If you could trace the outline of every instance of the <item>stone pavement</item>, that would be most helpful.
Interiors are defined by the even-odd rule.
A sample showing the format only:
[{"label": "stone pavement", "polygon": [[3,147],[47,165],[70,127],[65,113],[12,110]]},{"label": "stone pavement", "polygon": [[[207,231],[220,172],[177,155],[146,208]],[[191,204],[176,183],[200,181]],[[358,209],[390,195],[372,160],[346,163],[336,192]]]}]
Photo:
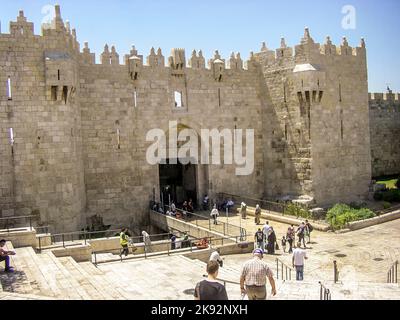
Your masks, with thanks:
[{"label": "stone pavement", "polygon": [[[360,230],[342,234],[338,234],[331,232],[327,232],[312,231],[311,243],[308,247],[307,251],[309,258],[306,263],[306,272],[310,275],[315,275],[318,280],[333,280],[333,260],[337,261],[340,273],[340,279],[344,281],[350,280],[368,282],[386,282],[387,272],[392,265],[396,260],[400,260],[400,220],[396,220]],[[246,229],[250,240],[258,228],[262,228],[262,225],[256,226],[254,222],[254,217],[249,217],[240,221],[239,216],[229,218],[229,223],[240,225]],[[279,245],[281,247],[280,239],[285,235],[288,225],[281,223],[270,221],[270,225],[273,226],[276,233]],[[282,247],[271,260],[274,261],[277,256],[289,265],[291,264],[291,255],[282,252]],[[236,256],[231,258],[240,260],[240,256]],[[226,218],[220,217],[221,221],[226,222]],[[266,220],[261,220],[263,225]]]}]

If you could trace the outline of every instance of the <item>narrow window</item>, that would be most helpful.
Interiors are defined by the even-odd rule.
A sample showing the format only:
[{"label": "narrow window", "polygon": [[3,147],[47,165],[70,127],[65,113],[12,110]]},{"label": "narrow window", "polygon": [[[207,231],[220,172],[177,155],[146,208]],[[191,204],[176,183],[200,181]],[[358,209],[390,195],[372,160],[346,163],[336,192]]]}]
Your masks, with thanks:
[{"label": "narrow window", "polygon": [[285,124],[285,140],[289,139],[288,138],[288,127],[286,123]]},{"label": "narrow window", "polygon": [[12,88],[11,79],[12,78],[8,77],[7,84],[7,92],[8,100],[12,100]]},{"label": "narrow window", "polygon": [[65,104],[67,104],[68,92],[68,86],[63,86],[62,99],[63,100]]},{"label": "narrow window", "polygon": [[342,90],[341,83],[339,83],[339,102],[342,102]]},{"label": "narrow window", "polygon": [[57,101],[58,90],[58,86],[51,86],[51,100],[53,101]]},{"label": "narrow window", "polygon": [[284,100],[285,104],[287,102],[286,95],[286,86],[284,83],[283,88],[283,92]]},{"label": "narrow window", "polygon": [[117,145],[118,149],[121,149],[120,142],[120,129],[117,129]]},{"label": "narrow window", "polygon": [[175,103],[175,107],[179,108],[183,107],[182,98],[182,93],[177,91],[174,92]]},{"label": "narrow window", "polygon": [[340,113],[340,119],[341,125],[340,123],[341,128],[340,126],[341,130],[341,140],[343,141],[344,136],[344,132],[343,119],[343,111],[341,108]]},{"label": "narrow window", "polygon": [[20,34],[23,35],[24,35],[24,30],[22,26],[20,29]]},{"label": "narrow window", "polygon": [[14,144],[14,135],[13,128],[11,128],[9,129],[10,137],[10,145],[13,146]]},{"label": "narrow window", "polygon": [[58,81],[60,81],[60,70],[58,70]]},{"label": "narrow window", "polygon": [[221,107],[221,90],[222,89],[218,88],[218,106]]},{"label": "narrow window", "polygon": [[136,109],[137,105],[137,91],[135,87],[134,96],[133,94],[134,102],[134,106]]}]

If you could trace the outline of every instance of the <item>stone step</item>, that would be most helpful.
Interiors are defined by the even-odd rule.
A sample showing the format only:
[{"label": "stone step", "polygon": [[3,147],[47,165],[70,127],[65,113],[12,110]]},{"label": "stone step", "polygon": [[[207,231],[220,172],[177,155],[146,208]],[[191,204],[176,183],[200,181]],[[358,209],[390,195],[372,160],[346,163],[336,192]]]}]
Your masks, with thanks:
[{"label": "stone step", "polygon": [[90,276],[92,280],[96,283],[97,287],[107,291],[107,294],[111,296],[113,300],[120,300],[128,298],[122,294],[115,286],[112,280],[107,277],[105,273],[100,270],[90,262],[81,262],[83,263],[79,263],[79,264],[86,273]]},{"label": "stone step", "polygon": [[59,298],[71,300],[89,300],[90,297],[74,278],[62,264],[54,255],[52,252],[46,252],[39,255],[45,266],[48,267],[48,276],[51,280],[54,285],[60,289],[61,295]]},{"label": "stone step", "polygon": [[[19,286],[20,288],[13,291],[20,293],[26,293],[42,295],[48,297],[55,297],[59,291],[57,287],[51,287],[47,280],[47,274],[45,270],[45,266],[42,266],[39,258],[31,247],[27,247],[23,248],[19,248],[15,250],[17,254],[12,257],[12,264],[15,268],[16,272],[9,275],[15,286]],[[12,251],[12,244],[8,244],[8,248]],[[8,288],[7,291],[13,290],[12,288]],[[25,289],[20,289],[23,285]]]},{"label": "stone step", "polygon": [[107,294],[106,288],[102,287],[98,287],[97,283],[93,280],[90,275],[85,272],[81,267],[73,258],[69,257],[63,257],[58,259],[84,290],[87,292],[91,299],[98,300],[112,300],[112,296]]}]

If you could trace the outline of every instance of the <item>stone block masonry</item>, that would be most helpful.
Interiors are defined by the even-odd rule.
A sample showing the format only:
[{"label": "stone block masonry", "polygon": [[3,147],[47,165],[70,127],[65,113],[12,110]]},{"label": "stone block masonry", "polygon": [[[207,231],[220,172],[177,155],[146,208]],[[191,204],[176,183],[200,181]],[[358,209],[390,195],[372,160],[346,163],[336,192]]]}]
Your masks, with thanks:
[{"label": "stone block masonry", "polygon": [[271,52],[265,45],[245,63],[238,52],[225,61],[217,51],[207,64],[203,52],[194,50],[188,60],[184,49],[174,49],[166,60],[161,50],[152,48],[146,59],[135,47],[121,60],[115,47],[106,45],[98,65],[86,41],[81,51],[75,30],[62,21],[60,7],[56,5],[56,15],[52,24],[42,26],[42,35],[34,35],[32,25],[20,11],[16,22],[10,23],[10,34],[0,34],[0,215],[38,213],[40,223],[53,226],[52,232],[76,231],[86,226],[87,219],[95,215],[101,216],[105,225],[115,227],[148,225],[149,217],[147,208],[150,200],[160,201],[160,168],[146,163],[146,152],[151,143],[145,141],[148,130],[159,128],[168,131],[170,120],[178,123],[177,131],[187,127],[199,133],[201,129],[255,129],[254,172],[247,176],[235,176],[235,165],[196,165],[196,199],[198,203],[206,193],[212,198],[220,192],[273,200],[289,195],[310,195],[321,205],[338,201],[357,200],[366,196],[371,178],[371,162],[365,41],[353,49],[345,38],[337,48],[329,39],[322,45],[315,43],[307,28],[300,44],[292,50],[282,38],[281,48]]}]

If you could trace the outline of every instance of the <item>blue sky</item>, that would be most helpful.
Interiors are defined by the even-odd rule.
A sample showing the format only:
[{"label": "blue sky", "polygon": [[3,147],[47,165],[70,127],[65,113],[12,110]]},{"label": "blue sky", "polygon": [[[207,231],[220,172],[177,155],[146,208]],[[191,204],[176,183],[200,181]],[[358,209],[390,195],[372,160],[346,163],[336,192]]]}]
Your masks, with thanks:
[{"label": "blue sky", "polygon": [[[88,41],[92,52],[96,52],[97,60],[105,44],[115,45],[121,57],[129,52],[131,45],[135,44],[140,53],[146,56],[152,46],[162,48],[164,55],[168,56],[172,47],[184,47],[188,57],[193,49],[201,49],[208,60],[216,48],[227,59],[231,51],[240,52],[243,58],[247,59],[250,51],[258,51],[262,41],[266,41],[269,48],[274,49],[280,46],[280,37],[284,36],[291,47],[298,44],[303,34],[305,25],[310,28],[311,34],[316,42],[324,42],[326,35],[330,35],[334,43],[339,44],[343,35],[347,36],[350,44],[354,46],[358,45],[361,37],[365,37],[367,45],[369,74],[369,91],[374,92],[384,92],[388,83],[395,92],[400,92],[400,60],[398,54],[400,50],[400,0],[288,0],[284,1],[256,0],[200,0],[193,1],[187,0],[107,0],[59,0],[64,21],[69,20],[72,26],[77,29],[78,39],[82,47],[84,41]],[[9,20],[15,20],[19,9],[23,9],[29,21],[35,22],[35,33],[40,35],[40,25],[47,13],[42,13],[43,6],[56,4],[48,0],[0,0],[0,17],[2,32],[8,32]],[[356,10],[356,29],[342,29],[342,21],[345,15],[341,11],[344,5],[352,5]]]}]

